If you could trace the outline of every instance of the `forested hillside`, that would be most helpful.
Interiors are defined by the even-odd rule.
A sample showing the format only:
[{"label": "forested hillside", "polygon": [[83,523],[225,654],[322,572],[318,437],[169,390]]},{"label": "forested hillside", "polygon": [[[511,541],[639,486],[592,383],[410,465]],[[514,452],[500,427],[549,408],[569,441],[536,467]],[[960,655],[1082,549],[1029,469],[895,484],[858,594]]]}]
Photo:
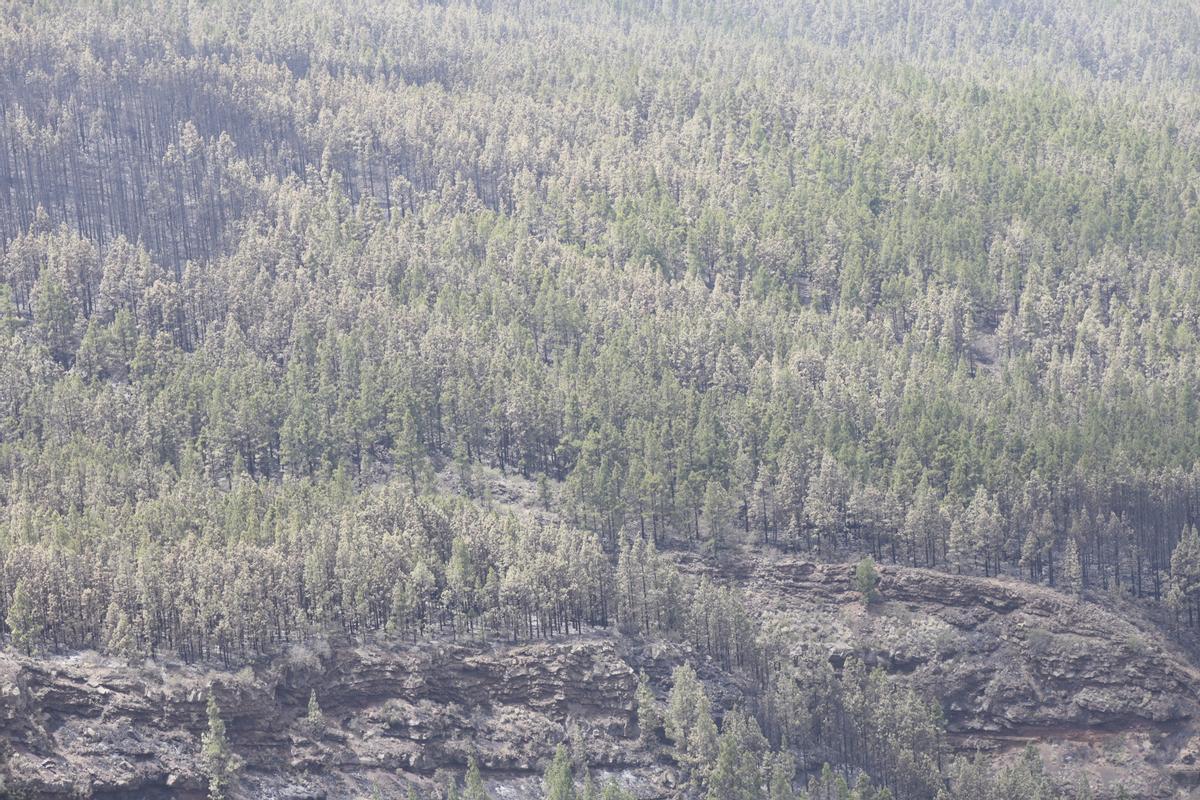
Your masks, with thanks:
[{"label": "forested hillside", "polygon": [[[1031,760],[987,780],[982,763],[950,765],[938,699],[850,666],[794,658],[793,643],[750,609],[726,569],[733,561],[781,551],[833,562],[872,557],[879,563],[1023,580],[1079,596],[1140,604],[1186,639],[1200,625],[1200,11],[1185,0],[639,0],[9,2],[0,11],[0,631],[8,649],[27,656],[93,650],[238,668],[310,639],[389,637],[521,642],[607,629],[629,637],[677,641],[773,698],[712,719],[701,685],[681,692],[664,732],[693,791],[712,798],[790,798],[792,772],[814,798],[842,797],[825,762],[851,782],[862,772],[895,798],[1050,796],[1050,783]],[[520,511],[493,494],[506,478],[536,487],[537,507]],[[864,598],[873,593],[874,569],[863,560]]]}]

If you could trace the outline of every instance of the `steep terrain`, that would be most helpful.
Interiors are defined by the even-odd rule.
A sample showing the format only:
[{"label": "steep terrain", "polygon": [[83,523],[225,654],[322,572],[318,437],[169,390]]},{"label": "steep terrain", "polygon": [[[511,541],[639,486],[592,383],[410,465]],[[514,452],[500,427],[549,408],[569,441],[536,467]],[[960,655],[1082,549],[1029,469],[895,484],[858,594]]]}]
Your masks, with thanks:
[{"label": "steep terrain", "polygon": [[[639,744],[633,698],[638,671],[645,669],[661,695],[668,688],[670,669],[686,654],[672,643],[648,644],[599,632],[545,643],[487,646],[462,642],[305,645],[236,674],[181,665],[127,666],[88,654],[35,660],[7,655],[0,661],[0,747],[10,754],[9,777],[29,781],[33,797],[203,797],[197,756],[210,687],[224,711],[234,749],[247,763],[240,795],[266,798],[355,797],[440,780],[439,770],[462,770],[470,753],[477,754],[498,797],[527,797],[552,749],[567,737],[584,748],[594,771],[615,773],[642,797],[670,797],[677,779],[664,748]],[[1008,751],[1035,740],[1048,764],[1065,779],[1084,768],[1102,797],[1122,785],[1134,797],[1188,796],[1197,778],[1198,672],[1187,656],[1137,617],[1024,584],[898,568],[883,569],[880,603],[866,610],[851,587],[852,567],[777,557],[726,565],[769,618],[794,630],[802,646],[822,649],[836,668],[851,656],[907,677],[942,702],[954,749]],[[722,705],[740,701],[747,688],[710,667],[701,671]],[[304,721],[308,699],[315,690],[327,721],[315,732]]]},{"label": "steep terrain", "polygon": [[853,566],[816,564],[784,558],[757,560],[741,569],[742,579],[763,607],[797,630],[799,638],[826,647],[835,663],[853,654],[869,665],[906,674],[929,695],[940,698],[954,745],[961,749],[1004,749],[1034,741],[1061,780],[1086,770],[1093,786],[1124,787],[1135,796],[1167,796],[1192,789],[1200,775],[1195,759],[1200,739],[1195,739],[1200,675],[1192,659],[1143,616],[1122,604],[1119,614],[1104,606],[1117,601],[1081,602],[1058,592],[1013,581],[956,576],[922,570],[891,567],[881,570],[882,603],[866,611],[851,588]]},{"label": "steep terrain", "polygon": [[[36,775],[36,790],[48,796],[144,797],[153,795],[202,796],[204,783],[197,762],[199,736],[205,725],[205,704],[210,688],[224,711],[231,740],[248,767],[243,788],[248,797],[353,797],[377,784],[388,788],[399,776],[430,777],[440,768],[462,768],[473,751],[491,771],[520,774],[534,770],[565,734],[569,718],[587,723],[589,759],[598,766],[637,767],[647,759],[630,748],[634,672],[609,639],[585,638],[553,643],[494,648],[457,644],[293,648],[286,656],[239,673],[215,673],[189,667],[131,668],[82,657],[44,660],[6,659],[3,663],[3,731],[14,752],[9,769],[16,775]],[[304,717],[310,692],[315,691],[324,709],[326,728],[317,733],[307,728]]]}]

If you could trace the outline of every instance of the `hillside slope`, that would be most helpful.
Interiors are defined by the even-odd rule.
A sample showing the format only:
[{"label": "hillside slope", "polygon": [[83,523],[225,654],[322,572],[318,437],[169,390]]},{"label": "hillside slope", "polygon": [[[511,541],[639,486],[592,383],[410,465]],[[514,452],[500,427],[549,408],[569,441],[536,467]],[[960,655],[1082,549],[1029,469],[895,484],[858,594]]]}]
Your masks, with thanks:
[{"label": "hillside slope", "polygon": [[[204,785],[197,758],[209,689],[227,712],[232,747],[247,761],[240,796],[278,798],[368,796],[373,787],[432,786],[443,770],[462,771],[470,754],[477,754],[498,797],[527,797],[557,744],[569,738],[584,748],[593,771],[613,773],[642,797],[675,797],[677,777],[664,745],[639,742],[634,705],[637,673],[645,669],[660,696],[669,686],[670,670],[689,654],[679,645],[598,632],[541,643],[493,646],[447,641],[417,646],[398,642],[302,646],[234,674],[181,665],[126,666],[91,654],[36,660],[6,655],[0,658],[0,739],[12,755],[13,778],[25,773],[38,797],[202,797]],[[725,565],[771,622],[794,629],[798,646],[823,651],[836,669],[852,656],[908,679],[941,702],[954,750],[987,749],[1001,754],[1034,740],[1056,777],[1068,783],[1083,769],[1100,796],[1113,796],[1121,785],[1134,797],[1187,797],[1200,773],[1197,767],[1200,669],[1148,622],[1025,584],[892,567],[882,571],[882,601],[867,610],[851,587],[852,566],[774,557]],[[711,665],[700,670],[719,706],[755,702],[751,689]],[[314,732],[303,718],[312,691],[319,699],[327,724]]]},{"label": "hillside slope", "polygon": [[1082,602],[1058,592],[1014,581],[952,575],[890,566],[881,570],[881,603],[866,611],[851,588],[852,565],[821,565],[781,557],[755,560],[740,578],[757,601],[805,639],[827,649],[835,662],[852,655],[891,672],[905,673],[923,691],[940,699],[955,747],[1006,750],[1034,741],[1052,772],[1063,782],[1086,770],[1092,786],[1124,787],[1135,796],[1168,796],[1189,790],[1200,776],[1196,763],[1199,672],[1193,659],[1145,617],[1123,606],[1119,614],[1095,602]]}]

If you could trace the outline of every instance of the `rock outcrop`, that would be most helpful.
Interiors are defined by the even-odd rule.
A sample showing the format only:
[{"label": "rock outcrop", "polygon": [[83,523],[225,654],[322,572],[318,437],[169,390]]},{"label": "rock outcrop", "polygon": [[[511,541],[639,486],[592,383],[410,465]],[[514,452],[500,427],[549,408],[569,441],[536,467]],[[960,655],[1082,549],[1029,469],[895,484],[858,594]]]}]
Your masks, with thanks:
[{"label": "rock outcrop", "polygon": [[1150,624],[1128,610],[1118,615],[1093,602],[1083,602],[1054,591],[1013,581],[957,576],[923,570],[880,567],[882,603],[866,612],[852,587],[853,566],[774,559],[758,562],[746,579],[746,586],[781,615],[819,623],[805,631],[805,638],[825,640],[835,658],[856,654],[870,665],[908,674],[942,700],[951,731],[962,734],[1005,734],[1031,729],[1061,727],[1101,728],[1143,723],[1169,725],[1195,716],[1200,709],[1200,673],[1185,653],[1170,643]]},{"label": "rock outcrop", "polygon": [[[221,708],[234,749],[246,762],[243,790],[251,797],[365,797],[373,785],[389,786],[430,777],[440,768],[462,769],[471,753],[488,769],[503,774],[536,770],[563,738],[572,719],[585,726],[589,762],[599,767],[637,768],[650,764],[632,738],[635,673],[618,653],[614,641],[599,637],[508,647],[488,647],[443,643],[408,646],[295,647],[285,656],[235,674],[190,667],[131,668],[96,658],[0,659],[0,732],[10,754],[10,773],[39,797],[133,797],[203,795],[204,780],[199,765],[199,738],[206,726],[205,707],[210,691]],[[303,718],[314,690],[327,722],[319,734],[308,729]]]},{"label": "rock outcrop", "polygon": [[1035,742],[1049,766],[1062,777],[1086,770],[1093,786],[1122,786],[1134,797],[1167,797],[1190,791],[1200,777],[1199,765],[1200,673],[1191,656],[1169,639],[1131,603],[1116,613],[1105,605],[1118,600],[1083,601],[1052,590],[1016,581],[950,575],[926,570],[880,566],[880,603],[865,609],[853,587],[853,564],[818,564],[776,556],[743,564],[738,579],[763,607],[794,628],[803,640],[825,648],[836,663],[852,656],[893,673],[904,673],[929,696],[940,699],[953,744],[961,750],[1013,750]]},{"label": "rock outcrop", "polygon": [[[32,797],[201,798],[205,792],[198,751],[210,691],[222,709],[234,749],[247,762],[240,790],[246,798],[367,798],[377,786],[390,797],[409,782],[430,786],[443,768],[460,772],[473,753],[485,768],[498,797],[530,797],[544,762],[566,737],[583,744],[593,769],[617,774],[643,797],[670,797],[675,778],[664,752],[638,744],[633,700],[637,672],[644,669],[662,692],[683,652],[673,643],[636,643],[599,632],[545,643],[492,647],[460,642],[304,645],[238,673],[178,664],[128,666],[91,654],[37,659],[0,655],[0,757],[7,757],[11,777],[28,785]],[[1133,608],[1110,609],[1028,584],[882,566],[879,603],[866,609],[852,586],[853,567],[775,556],[724,564],[762,613],[793,630],[802,646],[825,653],[836,668],[852,657],[899,675],[942,702],[953,746],[965,751],[986,748],[1001,757],[1033,741],[1055,773],[1088,772],[1094,787],[1123,785],[1133,797],[1185,797],[1200,780],[1200,672],[1190,657]],[[747,688],[710,665],[700,665],[718,707],[738,702]],[[315,691],[326,722],[316,731],[304,719],[310,695]],[[697,573],[708,566],[688,559],[682,568]]]}]

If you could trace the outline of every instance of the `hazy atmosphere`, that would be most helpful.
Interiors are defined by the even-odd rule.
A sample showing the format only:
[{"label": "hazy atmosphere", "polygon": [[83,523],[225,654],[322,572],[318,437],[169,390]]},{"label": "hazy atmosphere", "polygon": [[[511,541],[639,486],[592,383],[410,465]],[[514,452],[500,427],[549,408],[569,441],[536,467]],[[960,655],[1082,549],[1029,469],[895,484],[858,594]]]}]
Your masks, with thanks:
[{"label": "hazy atmosphere", "polygon": [[1200,795],[1200,7],[1185,0],[294,0],[0,0],[0,799],[42,800],[1182,800]]}]

